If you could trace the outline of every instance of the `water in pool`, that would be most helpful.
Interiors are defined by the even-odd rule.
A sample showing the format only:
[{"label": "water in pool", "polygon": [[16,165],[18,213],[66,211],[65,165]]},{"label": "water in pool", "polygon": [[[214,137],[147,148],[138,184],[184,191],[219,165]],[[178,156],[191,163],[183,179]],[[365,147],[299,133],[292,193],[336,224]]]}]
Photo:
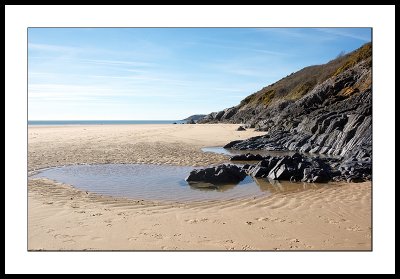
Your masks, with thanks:
[{"label": "water in pool", "polygon": [[47,178],[56,181],[72,185],[77,188],[82,190],[110,196],[149,200],[182,201],[223,200],[250,197],[257,197],[263,195],[269,195],[274,192],[291,191],[298,191],[310,188],[317,188],[325,185],[317,185],[309,183],[297,183],[270,181],[263,179],[254,179],[248,176],[238,184],[234,185],[230,184],[209,188],[199,187],[188,184],[185,179],[193,167],[172,166],[162,165],[128,164],[99,164],[97,165],[72,165],[45,169],[38,173],[31,176],[31,178]]}]

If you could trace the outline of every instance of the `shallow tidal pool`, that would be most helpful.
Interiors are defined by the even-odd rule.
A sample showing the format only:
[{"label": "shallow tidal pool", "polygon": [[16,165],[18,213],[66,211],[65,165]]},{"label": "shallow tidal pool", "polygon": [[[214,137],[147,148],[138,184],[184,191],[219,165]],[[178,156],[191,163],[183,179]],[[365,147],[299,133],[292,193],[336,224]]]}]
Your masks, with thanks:
[{"label": "shallow tidal pool", "polygon": [[88,165],[71,165],[44,169],[29,178],[47,178],[59,182],[71,185],[78,189],[108,196],[131,198],[135,199],[169,201],[194,201],[217,200],[224,200],[263,196],[278,192],[282,192],[301,191],[306,189],[323,187],[330,184],[295,183],[274,181],[266,179],[257,179],[247,176],[244,180],[237,184],[214,185],[196,184],[190,185],[185,179],[194,167],[159,165],[137,164],[96,164]]}]

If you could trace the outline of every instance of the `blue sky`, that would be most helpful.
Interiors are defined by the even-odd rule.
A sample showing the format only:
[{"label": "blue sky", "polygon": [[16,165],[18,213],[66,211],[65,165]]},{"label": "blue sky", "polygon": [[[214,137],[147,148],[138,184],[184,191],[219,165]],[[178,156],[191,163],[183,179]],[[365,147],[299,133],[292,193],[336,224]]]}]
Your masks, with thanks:
[{"label": "blue sky", "polygon": [[208,113],[236,105],[245,97],[285,76],[306,66],[325,63],[334,58],[342,51],[349,52],[371,40],[371,30],[367,28],[29,28],[28,33],[28,119],[33,120],[121,120],[125,119],[138,120],[144,119],[155,120],[178,120],[193,114]]}]

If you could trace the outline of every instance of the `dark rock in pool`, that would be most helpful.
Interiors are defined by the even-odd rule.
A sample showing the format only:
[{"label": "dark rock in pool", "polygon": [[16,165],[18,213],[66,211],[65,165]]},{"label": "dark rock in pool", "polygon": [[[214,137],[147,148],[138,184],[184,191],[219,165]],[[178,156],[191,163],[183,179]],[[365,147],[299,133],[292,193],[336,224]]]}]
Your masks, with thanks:
[{"label": "dark rock in pool", "polygon": [[260,178],[264,178],[268,176],[268,169],[265,167],[259,166],[261,165],[256,165],[254,168],[250,169],[248,173],[252,176],[255,177]]},{"label": "dark rock in pool", "polygon": [[245,131],[246,130],[243,126],[239,126],[236,130],[237,131]]},{"label": "dark rock in pool", "polygon": [[264,157],[259,163],[253,166],[246,166],[246,172],[250,175],[259,178],[267,178],[273,180],[286,180],[294,182],[300,181],[314,183],[324,183],[330,181],[332,177],[336,176],[335,180],[346,180],[340,177],[341,173],[340,171],[331,169],[327,162],[329,159],[312,158],[304,156],[298,153],[296,153],[291,156],[275,156],[277,157],[268,156]]},{"label": "dark rock in pool", "polygon": [[293,176],[291,172],[286,164],[277,164],[270,172],[268,175],[268,178],[275,180],[291,180],[289,179]]},{"label": "dark rock in pool", "polygon": [[304,182],[315,183],[323,183],[327,182],[331,180],[331,175],[328,170],[319,167],[320,165],[315,166],[315,162],[313,162],[314,166],[311,165],[303,170],[303,178],[300,180]]},{"label": "dark rock in pool", "polygon": [[250,164],[246,164],[241,168],[244,170],[246,170],[250,168],[252,166]]},{"label": "dark rock in pool", "polygon": [[185,180],[189,182],[203,182],[217,184],[234,183],[238,183],[246,177],[246,172],[237,166],[233,165],[219,165],[219,166],[202,169],[196,169],[190,172],[189,176]]},{"label": "dark rock in pool", "polygon": [[231,161],[256,161],[263,160],[263,156],[259,155],[261,154],[255,154],[247,153],[245,154],[235,155],[230,158]]}]

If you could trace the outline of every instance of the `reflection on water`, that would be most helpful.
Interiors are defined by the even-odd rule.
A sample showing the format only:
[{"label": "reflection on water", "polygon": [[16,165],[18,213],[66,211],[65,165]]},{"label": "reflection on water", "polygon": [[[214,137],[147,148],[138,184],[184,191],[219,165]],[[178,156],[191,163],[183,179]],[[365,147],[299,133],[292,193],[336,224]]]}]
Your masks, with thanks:
[{"label": "reflection on water", "polygon": [[189,183],[189,185],[192,190],[203,191],[211,191],[224,192],[232,189],[237,185],[232,184],[220,185],[216,185],[209,183]]},{"label": "reflection on water", "polygon": [[254,179],[249,176],[239,183],[235,184],[214,185],[205,183],[193,183],[189,184],[184,180],[193,168],[189,167],[160,165],[130,164],[103,164],[101,165],[73,165],[46,169],[30,177],[33,178],[48,178],[60,182],[72,185],[79,189],[105,195],[138,199],[155,200],[181,201],[222,200],[229,199],[251,197],[255,197],[263,195],[269,195],[273,193],[299,191],[306,189],[326,186],[328,184],[295,183],[287,182],[270,181],[266,179]]},{"label": "reflection on water", "polygon": [[252,178],[253,177],[247,176],[245,179],[240,182],[236,184],[218,184],[218,185],[210,183],[200,182],[186,182],[189,184],[190,188],[194,190],[205,191],[209,191],[226,192],[226,191],[234,189],[234,187],[249,184],[255,183]]}]

